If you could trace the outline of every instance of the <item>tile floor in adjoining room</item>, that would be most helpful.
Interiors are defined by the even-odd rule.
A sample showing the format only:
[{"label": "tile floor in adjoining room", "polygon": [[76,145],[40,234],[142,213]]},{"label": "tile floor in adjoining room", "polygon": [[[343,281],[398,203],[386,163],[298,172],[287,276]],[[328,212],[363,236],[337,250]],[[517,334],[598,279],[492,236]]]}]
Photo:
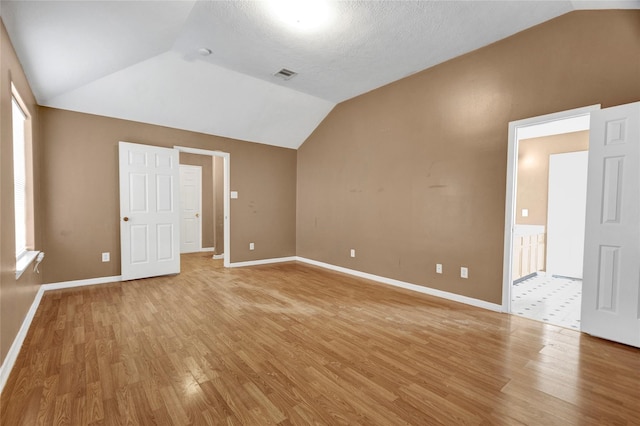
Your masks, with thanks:
[{"label": "tile floor in adjoining room", "polygon": [[539,275],[514,284],[512,288],[512,301],[511,310],[513,314],[572,329],[580,330],[580,316],[582,280]]}]

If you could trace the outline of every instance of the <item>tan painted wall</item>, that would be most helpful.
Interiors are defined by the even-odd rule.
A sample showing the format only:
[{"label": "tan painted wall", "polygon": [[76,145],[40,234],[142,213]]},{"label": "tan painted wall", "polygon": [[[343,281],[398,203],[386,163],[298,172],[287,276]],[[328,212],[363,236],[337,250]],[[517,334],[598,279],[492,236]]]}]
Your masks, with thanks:
[{"label": "tan painted wall", "polygon": [[[516,224],[542,225],[546,227],[547,219],[548,183],[549,163],[549,156],[553,154],[572,152],[588,150],[589,140],[589,131],[582,131],[522,140],[519,143],[516,206]],[[529,217],[522,217],[522,208],[528,209]]]},{"label": "tan painted wall", "polygon": [[[13,165],[11,95],[11,82],[13,82],[26,105],[32,118],[33,136],[34,189],[35,231],[33,248],[37,249],[41,248],[41,230],[39,170],[41,149],[38,128],[39,119],[38,108],[23,71],[14,51],[3,23],[0,23],[0,201],[0,317],[0,363],[3,362],[32,303],[41,283],[41,276],[34,273],[30,267],[17,281],[15,277],[15,227],[13,185]],[[40,268],[46,269],[47,259]]]},{"label": "tan painted wall", "polygon": [[[298,151],[297,254],[304,257],[496,303],[501,303],[508,122],[597,103],[606,107],[640,100],[640,10],[628,11],[589,11],[573,12],[486,47],[345,102],[337,106]],[[469,279],[459,279],[459,266],[469,266]],[[435,274],[435,262],[444,264],[444,275]],[[349,258],[349,248],[356,248],[356,258]]]},{"label": "tan painted wall", "polygon": [[[295,223],[296,151],[134,122],[49,108],[40,108],[43,153],[42,182],[45,237],[48,265],[44,278],[46,283],[120,275],[118,172],[118,140],[167,147],[176,145],[229,152],[231,157],[231,189],[239,192],[239,199],[231,200],[231,261],[235,262],[295,255]],[[111,263],[101,263],[100,252],[111,251]],[[255,251],[248,251],[248,245],[252,240],[256,245]]]},{"label": "tan painted wall", "polygon": [[215,237],[214,226],[215,222],[214,209],[214,187],[213,160],[211,156],[180,152],[180,164],[198,166],[202,167],[202,185],[201,189],[202,193],[201,217],[202,225],[202,247],[207,249],[215,246]]}]

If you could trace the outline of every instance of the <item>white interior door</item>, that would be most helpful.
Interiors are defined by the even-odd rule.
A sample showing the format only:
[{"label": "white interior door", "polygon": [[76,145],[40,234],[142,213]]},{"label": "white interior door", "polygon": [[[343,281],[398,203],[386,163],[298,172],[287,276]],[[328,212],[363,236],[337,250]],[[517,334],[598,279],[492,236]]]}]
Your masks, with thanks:
[{"label": "white interior door", "polygon": [[202,169],[200,166],[184,165],[180,165],[180,194],[181,206],[180,210],[181,226],[180,249],[181,253],[189,253],[201,251],[202,245],[202,222],[201,213],[202,191]]},{"label": "white interior door", "polygon": [[547,274],[581,279],[583,275],[585,224],[587,184],[588,151],[574,152],[550,155],[549,164],[547,230],[547,253],[546,270]]},{"label": "white interior door", "polygon": [[585,259],[582,301],[581,328],[585,333],[634,346],[640,347],[640,125],[640,102],[605,109],[591,113],[591,120],[585,251]]},{"label": "white interior door", "polygon": [[168,274],[180,273],[179,238],[180,234],[179,203],[179,154],[177,150],[124,142],[119,143],[119,154],[121,246],[121,272],[123,280],[128,280]]}]

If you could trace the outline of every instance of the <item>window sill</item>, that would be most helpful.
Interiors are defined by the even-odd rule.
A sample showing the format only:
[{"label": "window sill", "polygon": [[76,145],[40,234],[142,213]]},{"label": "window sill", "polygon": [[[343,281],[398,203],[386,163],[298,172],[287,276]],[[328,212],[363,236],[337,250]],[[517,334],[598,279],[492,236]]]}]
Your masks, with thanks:
[{"label": "window sill", "polygon": [[40,252],[38,251],[25,251],[16,262],[16,280],[20,278],[20,277],[26,270],[35,259]]}]

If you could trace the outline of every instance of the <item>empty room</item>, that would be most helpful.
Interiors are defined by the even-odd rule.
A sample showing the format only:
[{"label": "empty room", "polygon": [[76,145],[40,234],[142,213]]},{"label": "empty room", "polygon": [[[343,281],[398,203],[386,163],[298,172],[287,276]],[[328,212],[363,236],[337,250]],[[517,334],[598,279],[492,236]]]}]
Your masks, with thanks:
[{"label": "empty room", "polygon": [[208,0],[118,1],[0,0],[0,425],[638,425],[640,409],[640,1],[456,1]]}]

